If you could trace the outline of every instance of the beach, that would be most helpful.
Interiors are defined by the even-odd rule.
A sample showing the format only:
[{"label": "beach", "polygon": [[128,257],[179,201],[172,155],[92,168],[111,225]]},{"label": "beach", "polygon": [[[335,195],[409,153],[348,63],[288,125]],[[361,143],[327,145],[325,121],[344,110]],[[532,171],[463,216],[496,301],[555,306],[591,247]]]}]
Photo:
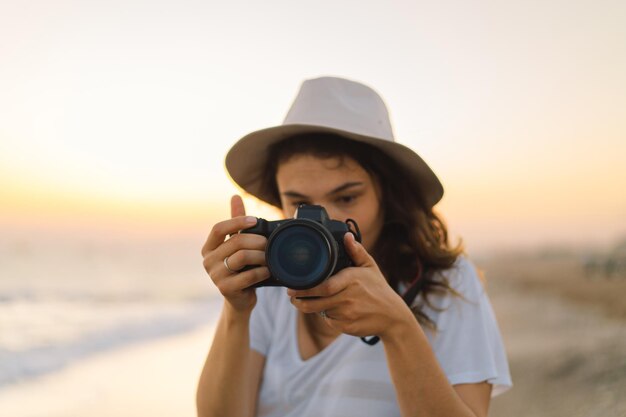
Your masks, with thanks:
[{"label": "beach", "polygon": [[195,416],[195,391],[198,378],[212,339],[214,326],[204,326],[189,332],[153,341],[144,342],[93,355],[86,359],[75,363],[58,372],[41,376],[0,390],[0,415],[16,417],[59,417],[162,416]]},{"label": "beach", "polygon": [[[492,400],[490,417],[524,416],[529,417],[567,416],[572,417],[620,417],[626,415],[626,400],[622,397],[626,384],[626,327],[621,308],[611,309],[602,304],[600,293],[611,299],[624,287],[624,280],[594,281],[597,290],[590,299],[581,300],[577,291],[566,287],[581,287],[586,279],[576,267],[576,260],[569,257],[561,260],[521,259],[494,259],[476,264],[485,272],[486,284],[505,342],[514,385],[512,389]],[[177,333],[152,335],[144,339],[129,341],[75,358],[65,367],[0,387],[0,415],[13,417],[152,416],[195,416],[195,396],[196,384],[212,338],[219,305],[213,303],[209,314],[205,307],[204,324]],[[549,283],[548,288],[538,284],[542,278]],[[569,278],[555,276],[559,271]]]},{"label": "beach", "polygon": [[19,236],[12,239],[7,234],[0,236],[0,387],[0,416],[22,417],[115,416],[195,416],[194,394],[197,378],[211,342],[213,328],[222,304],[202,267],[196,239],[178,241],[171,238],[163,241],[98,241],[94,239],[73,239],[54,236],[33,238]]},{"label": "beach", "polygon": [[543,255],[495,257],[478,265],[484,270],[487,288],[503,335],[513,381],[513,388],[492,401],[490,417],[522,416],[527,417],[622,417],[626,415],[626,324],[623,303],[614,303],[615,298],[626,296],[626,276],[607,278],[586,276],[580,257],[574,254],[547,256]]}]

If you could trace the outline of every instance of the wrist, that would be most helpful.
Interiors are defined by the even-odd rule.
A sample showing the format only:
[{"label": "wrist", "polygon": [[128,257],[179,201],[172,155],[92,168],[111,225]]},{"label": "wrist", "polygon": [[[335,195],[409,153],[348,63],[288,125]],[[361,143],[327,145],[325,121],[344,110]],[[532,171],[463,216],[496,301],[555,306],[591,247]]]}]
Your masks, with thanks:
[{"label": "wrist", "polygon": [[391,325],[387,326],[384,332],[379,335],[380,338],[383,343],[390,343],[401,342],[406,339],[408,335],[423,332],[416,318],[411,310],[405,305],[402,309],[401,314],[393,321]]},{"label": "wrist", "polygon": [[247,324],[251,318],[252,309],[243,309],[245,310],[235,308],[231,303],[225,302],[223,309],[223,317],[226,323],[230,326],[240,324]]}]

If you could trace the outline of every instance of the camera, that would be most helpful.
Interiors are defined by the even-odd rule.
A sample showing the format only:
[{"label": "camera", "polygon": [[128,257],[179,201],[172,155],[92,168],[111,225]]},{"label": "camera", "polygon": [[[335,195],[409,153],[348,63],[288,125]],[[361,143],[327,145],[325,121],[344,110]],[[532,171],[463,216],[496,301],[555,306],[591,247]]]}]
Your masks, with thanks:
[{"label": "camera", "polygon": [[[298,206],[293,219],[270,221],[259,218],[256,225],[240,232],[262,235],[268,239],[265,251],[266,263],[270,271],[271,276],[253,287],[272,286],[283,286],[294,289],[308,289],[318,285],[326,279],[343,269],[352,265],[352,261],[345,250],[343,239],[346,232],[352,232],[359,243],[362,239],[355,220],[349,219],[344,222],[330,219],[325,209],[321,205],[303,205]],[[244,270],[253,268],[256,266],[246,266]]]}]

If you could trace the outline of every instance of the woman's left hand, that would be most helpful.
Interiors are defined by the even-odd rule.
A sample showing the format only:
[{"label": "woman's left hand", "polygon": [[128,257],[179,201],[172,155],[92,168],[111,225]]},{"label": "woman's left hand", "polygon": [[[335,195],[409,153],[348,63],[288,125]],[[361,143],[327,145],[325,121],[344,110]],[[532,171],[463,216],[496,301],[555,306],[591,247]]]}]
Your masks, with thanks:
[{"label": "woman's left hand", "polygon": [[[361,244],[356,241],[352,233],[347,233],[344,237],[344,244],[355,266],[342,270],[316,287],[306,290],[297,290],[289,289],[288,293],[294,306],[303,313],[319,313],[325,310],[325,320],[328,325],[335,329],[344,333],[360,337],[376,335],[384,339],[386,334],[391,333],[393,329],[409,320],[415,320],[413,314],[398,294],[392,289],[379,269],[376,263]],[[306,299],[301,297],[320,297],[312,299]]]}]

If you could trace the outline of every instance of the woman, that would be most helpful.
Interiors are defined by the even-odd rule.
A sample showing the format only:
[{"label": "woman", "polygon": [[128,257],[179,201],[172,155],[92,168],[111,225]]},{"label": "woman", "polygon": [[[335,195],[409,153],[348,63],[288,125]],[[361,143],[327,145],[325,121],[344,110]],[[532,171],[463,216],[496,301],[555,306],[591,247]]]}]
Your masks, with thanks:
[{"label": "woman", "polygon": [[[304,82],[283,124],[249,134],[231,148],[225,162],[230,176],[247,192],[281,209],[285,218],[292,217],[299,203],[322,205],[334,220],[356,220],[362,235],[362,244],[347,232],[343,242],[354,266],[342,270],[314,288],[299,291],[277,287],[250,288],[270,276],[264,257],[266,238],[260,235],[236,233],[257,223],[257,218],[246,216],[240,196],[231,199],[232,219],[215,224],[202,250],[205,269],[226,300],[198,388],[197,403],[199,416],[487,416],[490,397],[511,386],[505,354],[491,307],[473,266],[462,254],[462,247],[450,248],[445,225],[432,209],[444,191],[437,177],[416,153],[394,142],[387,111],[381,98],[367,86],[340,78],[324,77]],[[376,336],[381,342],[369,346],[358,337]]]}]

